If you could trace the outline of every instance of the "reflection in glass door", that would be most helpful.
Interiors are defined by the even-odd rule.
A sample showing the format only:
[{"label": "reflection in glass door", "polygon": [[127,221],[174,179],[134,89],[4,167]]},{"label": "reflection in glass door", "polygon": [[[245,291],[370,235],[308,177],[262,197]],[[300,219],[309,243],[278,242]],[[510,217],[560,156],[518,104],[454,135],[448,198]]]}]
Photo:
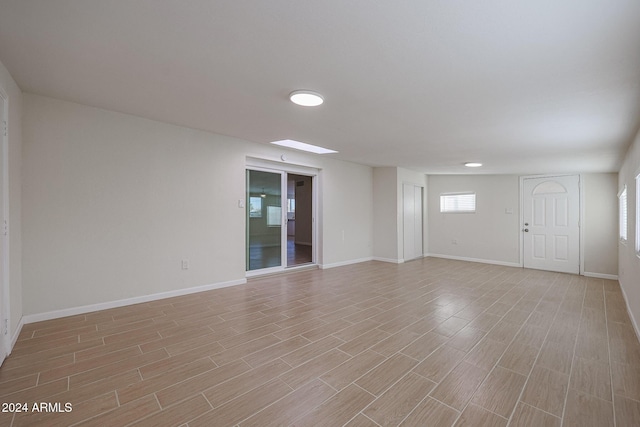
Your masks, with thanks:
[{"label": "reflection in glass door", "polygon": [[282,266],[282,224],[283,220],[282,207],[282,173],[276,173],[257,170],[247,170],[246,186],[247,192],[247,217],[246,226],[247,246],[246,267],[248,271]]}]

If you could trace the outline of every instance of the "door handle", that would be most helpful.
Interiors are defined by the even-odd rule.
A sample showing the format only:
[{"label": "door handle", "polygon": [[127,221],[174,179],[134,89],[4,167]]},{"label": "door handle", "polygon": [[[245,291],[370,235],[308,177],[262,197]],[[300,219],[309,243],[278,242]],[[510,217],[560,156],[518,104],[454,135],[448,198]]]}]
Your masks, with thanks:
[{"label": "door handle", "polygon": [[528,232],[529,230],[530,229],[526,228],[521,231],[525,232]]}]

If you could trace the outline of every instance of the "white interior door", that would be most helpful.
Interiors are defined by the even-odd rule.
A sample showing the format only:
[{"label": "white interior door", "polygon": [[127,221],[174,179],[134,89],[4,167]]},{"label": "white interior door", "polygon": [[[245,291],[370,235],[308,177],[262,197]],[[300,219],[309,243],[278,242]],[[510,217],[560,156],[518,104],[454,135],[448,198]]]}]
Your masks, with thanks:
[{"label": "white interior door", "polygon": [[527,178],[523,180],[523,239],[524,267],[529,268],[578,274],[580,262],[579,253],[579,176],[566,176],[535,178]]},{"label": "white interior door", "polygon": [[406,261],[422,257],[423,252],[422,205],[422,187],[417,186],[410,184],[403,184],[403,259]]}]

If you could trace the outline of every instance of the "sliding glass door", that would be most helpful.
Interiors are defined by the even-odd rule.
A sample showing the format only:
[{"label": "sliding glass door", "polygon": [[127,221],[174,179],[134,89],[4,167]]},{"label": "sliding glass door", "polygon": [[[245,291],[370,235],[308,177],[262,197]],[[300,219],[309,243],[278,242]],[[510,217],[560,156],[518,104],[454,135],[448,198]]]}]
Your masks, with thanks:
[{"label": "sliding glass door", "polygon": [[314,176],[256,167],[246,169],[246,272],[260,274],[272,272],[291,267],[297,267],[315,262],[314,245],[316,231],[314,217]]},{"label": "sliding glass door", "polygon": [[283,173],[256,170],[247,170],[247,215],[246,246],[247,250],[246,263],[246,270],[250,271],[268,268],[281,267],[283,259],[282,241],[283,229],[282,191]]}]

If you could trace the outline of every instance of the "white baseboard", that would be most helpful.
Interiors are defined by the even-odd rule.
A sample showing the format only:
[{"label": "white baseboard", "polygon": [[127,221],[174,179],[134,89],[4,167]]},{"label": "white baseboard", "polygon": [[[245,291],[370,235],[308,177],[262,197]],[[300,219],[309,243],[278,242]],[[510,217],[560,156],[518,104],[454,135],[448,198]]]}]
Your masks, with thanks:
[{"label": "white baseboard", "polygon": [[399,264],[404,263],[404,260],[402,259],[397,259],[378,257],[375,257],[371,258],[375,261],[379,261],[384,262]]},{"label": "white baseboard", "polygon": [[603,279],[612,280],[618,280],[618,275],[605,274],[588,272],[584,272],[583,275],[586,277],[590,277]]},{"label": "white baseboard", "polygon": [[10,354],[18,339],[21,332],[22,328],[25,323],[24,321],[24,317],[21,317],[21,318],[15,331],[11,339],[9,351],[9,355]]},{"label": "white baseboard", "polygon": [[640,341],[640,328],[639,328],[635,318],[631,309],[628,302],[628,299],[623,286],[620,283],[620,288],[622,292],[623,298],[625,302],[627,313],[628,314],[637,337]]},{"label": "white baseboard", "polygon": [[518,263],[500,261],[496,260],[478,259],[476,258],[462,257],[450,255],[438,254],[429,253],[424,256],[427,257],[431,257],[464,261],[480,263],[513,267],[522,267],[522,264]]},{"label": "white baseboard", "polygon": [[318,264],[309,263],[300,265],[283,268],[284,267],[267,268],[258,270],[248,271],[245,273],[247,278],[257,278],[269,276],[279,275],[298,272],[303,271],[311,270],[315,270],[320,268]]},{"label": "white baseboard", "polygon": [[171,291],[113,301],[82,306],[23,316],[22,323],[25,324],[82,314],[102,310],[120,307],[184,295],[216,289],[244,284],[248,281],[244,278],[235,280]]},{"label": "white baseboard", "polygon": [[320,269],[327,269],[344,266],[363,262],[372,261],[374,257],[369,257],[365,258],[357,259],[328,264],[323,264],[319,265]]},{"label": "white baseboard", "polygon": [[277,266],[279,267],[271,267],[254,270],[246,271],[245,273],[245,277],[249,278],[258,277],[269,275],[279,274],[285,271],[283,267],[281,266]]}]

